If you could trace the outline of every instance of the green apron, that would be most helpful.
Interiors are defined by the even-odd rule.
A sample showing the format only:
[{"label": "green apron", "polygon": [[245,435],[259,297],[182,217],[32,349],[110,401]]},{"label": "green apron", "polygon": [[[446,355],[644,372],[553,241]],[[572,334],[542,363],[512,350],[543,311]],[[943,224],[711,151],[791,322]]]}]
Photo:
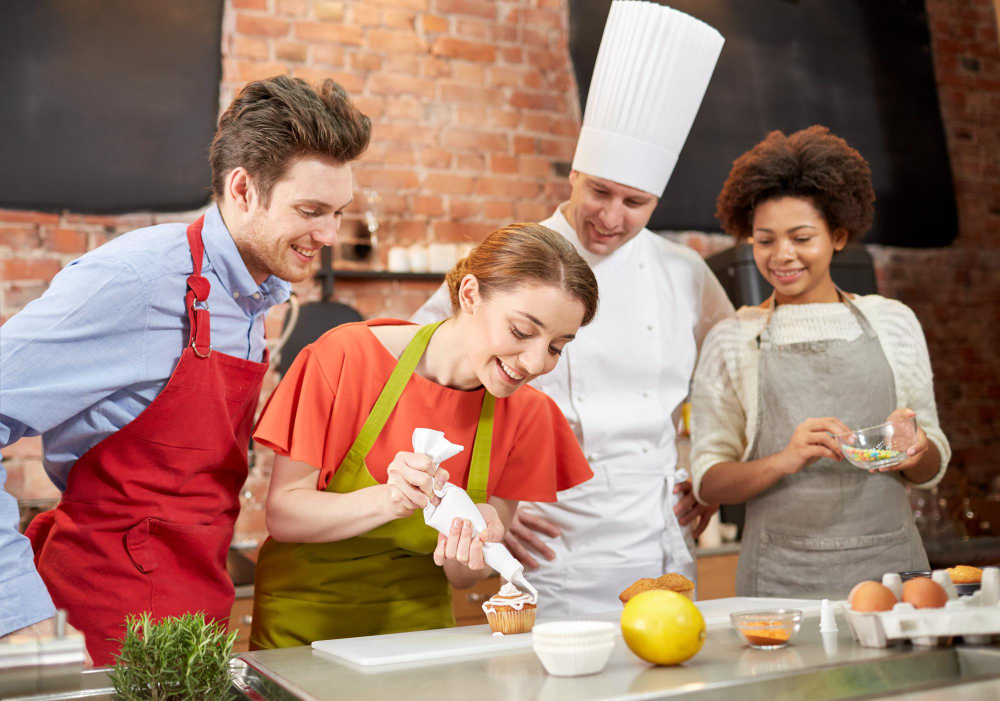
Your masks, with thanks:
[{"label": "green apron", "polygon": [[[449,583],[442,568],[433,562],[438,532],[425,524],[421,509],[408,517],[390,521],[364,534],[341,541],[322,543],[286,543],[268,539],[260,550],[256,575],[250,648],[261,649],[306,645],[319,640],[441,628],[455,626]],[[405,349],[355,441],[325,490],[342,494],[378,485],[368,470],[364,460],[380,434],[440,322],[422,327]],[[486,502],[495,397],[485,391],[473,449],[466,490],[475,503]]]}]

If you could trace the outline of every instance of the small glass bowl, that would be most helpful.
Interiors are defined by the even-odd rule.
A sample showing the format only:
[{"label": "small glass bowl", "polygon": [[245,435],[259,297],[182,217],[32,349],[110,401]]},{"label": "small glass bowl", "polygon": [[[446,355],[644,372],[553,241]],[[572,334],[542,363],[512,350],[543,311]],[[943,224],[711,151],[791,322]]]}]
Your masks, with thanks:
[{"label": "small glass bowl", "polygon": [[887,423],[834,436],[838,443],[845,458],[854,466],[868,470],[894,466],[906,459],[908,450],[916,441],[918,435],[916,417]]},{"label": "small glass bowl", "polygon": [[786,646],[800,629],[803,614],[800,610],[788,609],[778,609],[774,610],[760,610],[731,613],[730,619],[733,626],[745,642],[754,649],[769,650],[778,649]]}]

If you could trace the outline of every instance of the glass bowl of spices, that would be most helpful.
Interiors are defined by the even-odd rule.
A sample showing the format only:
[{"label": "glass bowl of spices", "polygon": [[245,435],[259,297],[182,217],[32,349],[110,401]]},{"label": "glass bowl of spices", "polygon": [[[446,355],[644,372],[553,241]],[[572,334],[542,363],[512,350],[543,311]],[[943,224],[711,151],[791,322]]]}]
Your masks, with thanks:
[{"label": "glass bowl of spices", "polygon": [[778,649],[786,646],[800,629],[802,618],[802,611],[793,609],[777,609],[737,612],[730,615],[731,623],[742,639],[752,648],[765,650]]},{"label": "glass bowl of spices", "polygon": [[909,448],[916,442],[918,435],[916,417],[887,423],[834,436],[838,443],[842,453],[849,463],[857,467],[868,470],[891,467],[906,459]]}]

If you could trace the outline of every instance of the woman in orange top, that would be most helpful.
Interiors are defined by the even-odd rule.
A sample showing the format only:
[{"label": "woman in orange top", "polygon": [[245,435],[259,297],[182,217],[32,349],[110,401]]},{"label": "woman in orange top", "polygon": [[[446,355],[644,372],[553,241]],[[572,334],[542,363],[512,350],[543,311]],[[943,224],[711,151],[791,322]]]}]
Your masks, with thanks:
[{"label": "woman in orange top", "polygon": [[[554,369],[563,348],[596,313],[598,291],[592,271],[565,238],[538,224],[516,224],[493,232],[447,275],[455,315],[448,320],[422,327],[389,318],[336,327],[302,352],[270,399],[253,437],[276,452],[267,504],[267,526],[271,535],[258,557],[251,645],[256,649],[308,644],[315,640],[454,626],[449,585],[465,589],[489,574],[482,555],[483,541],[499,542],[520,500],[555,501],[557,493],[593,477],[567,422],[551,398],[524,384]],[[424,525],[422,509],[446,481],[466,488],[489,525],[476,536],[469,521],[455,520],[447,537]],[[412,453],[411,433],[418,427],[438,430],[465,449],[438,470],[427,456]]]}]

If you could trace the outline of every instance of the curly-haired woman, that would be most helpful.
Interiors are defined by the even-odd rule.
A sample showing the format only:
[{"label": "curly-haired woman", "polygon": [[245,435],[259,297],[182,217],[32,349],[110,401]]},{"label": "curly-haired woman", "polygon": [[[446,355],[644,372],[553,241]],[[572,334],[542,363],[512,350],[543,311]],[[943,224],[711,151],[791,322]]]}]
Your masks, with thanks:
[{"label": "curly-haired woman", "polygon": [[[775,291],[760,307],[745,307],[715,327],[706,339],[692,389],[694,437],[692,459],[694,492],[701,502],[748,503],[737,577],[737,595],[843,597],[854,583],[890,572],[928,568],[928,561],[912,515],[904,485],[930,489],[942,479],[951,451],[938,423],[928,352],[919,321],[906,305],[877,295],[857,296],[839,289],[830,276],[831,258],[849,242],[858,240],[872,225],[874,196],[869,165],[855,149],[820,125],[788,135],[775,131],[736,161],[718,199],[717,215],[727,232],[752,242],[756,266]],[[868,472],[846,463],[832,435],[917,415],[919,433],[905,460],[894,467]]]}]

